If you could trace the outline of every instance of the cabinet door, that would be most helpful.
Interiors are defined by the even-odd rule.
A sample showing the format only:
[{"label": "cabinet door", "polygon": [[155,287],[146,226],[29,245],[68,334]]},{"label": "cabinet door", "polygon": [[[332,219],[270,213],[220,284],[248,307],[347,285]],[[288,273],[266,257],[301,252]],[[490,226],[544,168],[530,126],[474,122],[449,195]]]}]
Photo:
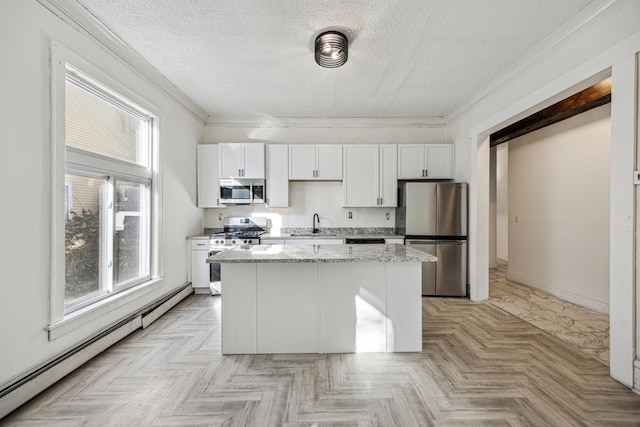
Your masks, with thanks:
[{"label": "cabinet door", "polygon": [[257,353],[319,353],[319,329],[318,308],[319,304],[318,289],[318,263],[294,263],[290,264],[270,263],[257,264],[257,277],[259,277],[259,286],[257,286]]},{"label": "cabinet door", "polygon": [[315,164],[315,145],[297,144],[293,145],[289,145],[289,180],[310,180],[314,179]]},{"label": "cabinet door", "polygon": [[208,257],[208,250],[193,250],[191,258],[191,270],[192,288],[205,288],[209,289],[209,265],[206,261]]},{"label": "cabinet door", "polygon": [[335,144],[329,144],[325,145],[316,145],[316,179],[321,180],[342,180],[342,171],[343,165],[342,160],[342,146]]},{"label": "cabinet door", "polygon": [[387,348],[386,307],[387,301],[386,269],[384,263],[320,263],[320,312],[322,352],[329,353],[338,352],[342,353],[363,352],[385,352]]},{"label": "cabinet door", "polygon": [[434,144],[434,145],[425,145],[425,166],[427,178],[453,178],[453,144]]},{"label": "cabinet door", "polygon": [[243,168],[243,163],[242,159],[243,155],[243,144],[235,143],[223,143],[219,144],[218,143],[219,149],[220,178],[241,178],[241,172]]},{"label": "cabinet door", "polygon": [[268,144],[266,148],[266,173],[267,171],[266,182],[267,189],[266,196],[267,198],[266,205],[270,207],[289,207],[288,156],[288,146],[284,144]]},{"label": "cabinet door", "polygon": [[248,143],[243,145],[243,157],[242,178],[251,179],[265,179],[265,148],[263,143]]},{"label": "cabinet door", "polygon": [[197,145],[197,206],[201,208],[209,208],[224,207],[219,204],[218,145],[209,144],[205,145]]},{"label": "cabinet door", "polygon": [[424,162],[424,144],[399,144],[397,150],[398,148],[398,179],[408,179],[423,178]]},{"label": "cabinet door", "polygon": [[380,181],[379,176],[379,145],[374,145],[355,144],[357,145],[344,145],[343,150],[344,167],[342,188],[343,202],[343,207],[375,207],[379,205],[379,185]]},{"label": "cabinet door", "polygon": [[398,163],[397,158],[397,147],[394,143],[388,145],[380,145],[380,159],[379,163],[380,171],[380,177],[379,194],[380,202],[379,206],[384,207],[397,207],[397,190],[398,172],[397,167]]}]

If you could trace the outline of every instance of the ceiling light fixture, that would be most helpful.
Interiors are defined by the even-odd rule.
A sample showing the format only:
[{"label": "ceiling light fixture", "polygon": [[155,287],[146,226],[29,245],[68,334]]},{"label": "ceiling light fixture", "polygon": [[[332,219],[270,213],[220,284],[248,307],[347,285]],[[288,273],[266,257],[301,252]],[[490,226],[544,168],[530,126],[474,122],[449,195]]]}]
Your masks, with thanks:
[{"label": "ceiling light fixture", "polygon": [[335,68],[344,64],[348,58],[348,41],[346,36],[342,33],[335,31],[327,31],[318,35],[315,41],[315,60],[320,66],[328,68]]}]

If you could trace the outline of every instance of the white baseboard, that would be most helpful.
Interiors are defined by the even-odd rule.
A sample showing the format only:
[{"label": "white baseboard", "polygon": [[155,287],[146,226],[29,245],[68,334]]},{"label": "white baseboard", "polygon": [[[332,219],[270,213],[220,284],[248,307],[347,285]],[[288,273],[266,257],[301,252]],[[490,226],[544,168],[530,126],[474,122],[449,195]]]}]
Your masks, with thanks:
[{"label": "white baseboard", "polygon": [[634,379],[633,386],[632,390],[637,394],[640,394],[640,359],[636,358],[634,361]]},{"label": "white baseboard", "polygon": [[[34,368],[31,374],[25,376],[23,380],[16,380],[13,384],[20,384],[0,398],[0,420],[4,417],[73,371],[125,337],[139,328],[146,327],[179,302],[193,292],[191,286],[187,286],[172,297],[143,316],[139,315],[124,323],[114,326],[112,330],[89,344],[81,343],[76,347],[68,350],[66,354],[59,357],[60,361],[52,364]],[[18,383],[24,381],[23,385]]]},{"label": "white baseboard", "polygon": [[140,315],[126,324],[94,343],[43,372],[39,375],[17,388],[0,399],[0,419],[5,416],[79,367],[106,349],[142,326]]},{"label": "white baseboard", "polygon": [[152,323],[193,292],[192,287],[185,287],[184,289],[162,304],[149,313],[142,317],[142,328],[146,328]]},{"label": "white baseboard", "polygon": [[507,280],[526,286],[538,289],[564,300],[593,310],[605,314],[609,314],[609,305],[604,303],[587,298],[583,296],[545,285],[513,274],[507,273]]}]

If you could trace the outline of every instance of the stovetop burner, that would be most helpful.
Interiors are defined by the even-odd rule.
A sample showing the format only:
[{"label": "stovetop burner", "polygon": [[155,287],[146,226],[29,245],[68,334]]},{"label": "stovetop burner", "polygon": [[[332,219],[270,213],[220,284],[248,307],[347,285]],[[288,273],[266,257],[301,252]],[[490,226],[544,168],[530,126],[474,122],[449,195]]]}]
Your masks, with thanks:
[{"label": "stovetop burner", "polygon": [[229,217],[224,219],[223,224],[223,233],[210,234],[210,247],[226,247],[241,244],[259,244],[259,237],[268,231],[268,222],[266,218]]}]

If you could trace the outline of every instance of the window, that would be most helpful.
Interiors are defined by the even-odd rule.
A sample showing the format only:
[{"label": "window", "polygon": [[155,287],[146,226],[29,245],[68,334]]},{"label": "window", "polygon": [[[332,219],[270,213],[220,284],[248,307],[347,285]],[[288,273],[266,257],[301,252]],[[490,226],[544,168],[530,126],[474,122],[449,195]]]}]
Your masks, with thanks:
[{"label": "window", "polygon": [[[82,71],[68,58],[74,59],[74,55],[54,44],[54,69],[52,75],[52,85],[54,89],[54,237],[52,247],[54,254],[53,273],[52,323],[62,320],[66,315],[125,290],[150,281],[154,276],[154,225],[157,221],[156,184],[157,116],[102,82],[108,79],[78,58],[84,66]],[[84,72],[88,68],[94,72]]]}]

